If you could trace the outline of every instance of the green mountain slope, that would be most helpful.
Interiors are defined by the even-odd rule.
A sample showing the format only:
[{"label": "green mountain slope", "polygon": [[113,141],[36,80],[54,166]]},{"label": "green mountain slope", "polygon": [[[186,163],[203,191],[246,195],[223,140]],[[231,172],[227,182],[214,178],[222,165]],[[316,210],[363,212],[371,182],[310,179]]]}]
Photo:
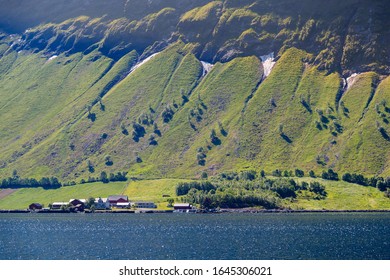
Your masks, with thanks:
[{"label": "green mountain slope", "polygon": [[[390,101],[389,58],[388,3],[384,1],[299,1],[295,0],[197,1],[115,1],[110,10],[106,1],[82,1],[80,6],[60,0],[55,8],[50,0],[20,1],[20,7],[0,0],[0,66],[0,177],[8,177],[14,169],[25,177],[57,176],[66,181],[98,177],[102,171],[113,172],[128,171],[130,176],[145,178],[198,178],[204,172],[211,175],[224,171],[252,169],[260,170],[293,169],[313,170],[318,174],[330,168],[343,172],[355,172],[367,175],[390,176]],[[47,16],[39,12],[28,14],[33,2],[43,9],[53,9],[53,13]]]}]

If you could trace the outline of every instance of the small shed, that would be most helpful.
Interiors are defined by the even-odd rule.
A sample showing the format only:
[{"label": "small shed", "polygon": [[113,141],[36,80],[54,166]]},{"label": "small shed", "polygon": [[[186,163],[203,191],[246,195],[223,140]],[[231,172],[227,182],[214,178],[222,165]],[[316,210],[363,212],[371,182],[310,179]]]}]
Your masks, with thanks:
[{"label": "small shed", "polygon": [[33,203],[29,205],[29,210],[41,210],[43,207],[41,204],[37,203]]}]

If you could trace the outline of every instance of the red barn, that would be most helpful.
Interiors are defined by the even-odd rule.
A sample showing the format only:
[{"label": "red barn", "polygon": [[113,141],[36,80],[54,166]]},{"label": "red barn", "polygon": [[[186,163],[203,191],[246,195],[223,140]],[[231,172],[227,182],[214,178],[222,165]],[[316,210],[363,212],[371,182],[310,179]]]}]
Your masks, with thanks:
[{"label": "red barn", "polygon": [[128,197],[129,196],[121,195],[111,195],[113,196],[109,196],[107,199],[111,207],[112,206],[116,206],[118,202],[119,203],[125,203],[129,202]]}]

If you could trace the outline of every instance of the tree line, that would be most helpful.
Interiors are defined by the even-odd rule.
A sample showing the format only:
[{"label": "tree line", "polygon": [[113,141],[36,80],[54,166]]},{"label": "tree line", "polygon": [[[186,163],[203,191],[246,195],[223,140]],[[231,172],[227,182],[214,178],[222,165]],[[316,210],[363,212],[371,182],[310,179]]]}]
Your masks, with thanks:
[{"label": "tree line", "polygon": [[127,172],[117,172],[116,174],[112,173],[108,174],[106,173],[108,172],[102,171],[99,177],[92,177],[90,176],[87,180],[83,179],[80,181],[80,185],[81,184],[96,182],[101,182],[105,183],[121,181],[126,181],[128,180],[126,176],[127,174]]},{"label": "tree line", "polygon": [[42,177],[41,179],[29,178],[20,178],[16,171],[14,171],[12,176],[4,179],[0,182],[0,188],[29,188],[42,187],[46,189],[53,189],[61,187],[62,185],[58,178],[54,177]]},{"label": "tree line", "polygon": [[[41,187],[45,189],[53,189],[58,188],[64,186],[76,185],[76,182],[61,183],[58,178],[53,176],[49,177],[43,177],[39,179],[31,178],[21,178],[17,173],[17,171],[13,171],[12,176],[0,180],[0,188],[32,188]],[[127,172],[120,172],[107,174],[104,170],[99,177],[90,177],[86,180],[81,178],[80,184],[90,183],[95,182],[101,182],[105,183],[121,181],[127,181]]]},{"label": "tree line", "polygon": [[[352,183],[364,186],[369,186],[374,187],[381,191],[386,193],[387,197],[390,190],[390,177],[386,177],[386,178],[378,176],[369,177],[365,177],[364,175],[357,173],[351,173],[347,172],[341,176],[341,180],[346,181],[344,182]],[[339,174],[332,169],[329,169],[322,172],[321,176],[316,176],[315,172],[310,169],[308,176],[315,178],[321,178],[325,180],[339,181],[340,179]],[[305,174],[304,171],[297,169],[294,172],[289,170],[281,170],[277,169],[271,172],[272,176],[277,177],[293,177],[295,174],[295,177],[304,177]],[[260,177],[265,177],[264,171],[261,171]],[[252,171],[252,174],[256,174],[256,173]]]}]

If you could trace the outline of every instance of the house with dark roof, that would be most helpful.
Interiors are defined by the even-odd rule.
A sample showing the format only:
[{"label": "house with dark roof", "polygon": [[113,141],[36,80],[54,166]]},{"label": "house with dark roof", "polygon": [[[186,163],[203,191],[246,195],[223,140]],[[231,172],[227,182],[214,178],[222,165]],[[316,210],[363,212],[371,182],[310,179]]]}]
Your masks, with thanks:
[{"label": "house with dark roof", "polygon": [[86,199],[71,199],[69,202],[70,209],[73,211],[81,212],[84,211],[86,204]]},{"label": "house with dark roof", "polygon": [[129,203],[128,196],[124,195],[112,195],[107,198],[108,202],[111,207],[115,207],[117,204],[118,203]]},{"label": "house with dark roof", "polygon": [[35,211],[36,210],[40,210],[44,207],[40,204],[38,203],[34,203],[30,204],[28,209],[31,210]]},{"label": "house with dark roof", "polygon": [[75,206],[81,204],[85,206],[86,202],[86,199],[70,199],[69,201],[69,205]]}]

